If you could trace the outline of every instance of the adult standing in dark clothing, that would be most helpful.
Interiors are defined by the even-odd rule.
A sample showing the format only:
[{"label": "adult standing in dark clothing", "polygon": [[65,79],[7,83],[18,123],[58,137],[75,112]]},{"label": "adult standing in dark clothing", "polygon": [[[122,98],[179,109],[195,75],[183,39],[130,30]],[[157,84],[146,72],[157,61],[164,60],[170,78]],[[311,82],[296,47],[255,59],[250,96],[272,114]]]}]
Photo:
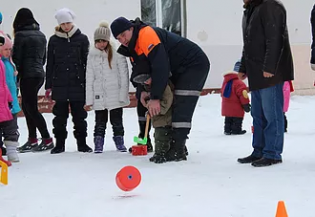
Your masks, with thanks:
[{"label": "adult standing in dark clothing", "polygon": [[[36,151],[43,151],[51,149],[54,147],[52,139],[49,134],[45,120],[38,110],[38,93],[44,82],[45,73],[43,67],[46,60],[46,47],[47,41],[45,35],[40,30],[38,22],[34,18],[32,12],[26,8],[21,8],[17,13],[13,23],[14,35],[13,55],[12,57],[17,69],[22,100],[22,107],[26,120],[29,133],[28,141],[22,146],[17,149],[21,152]],[[38,129],[42,137],[42,142],[38,145],[36,130]]]},{"label": "adult standing in dark clothing", "polygon": [[238,159],[239,163],[252,163],[254,167],[268,166],[282,162],[281,154],[283,150],[284,136],[284,125],[283,106],[284,102],[283,93],[283,87],[284,81],[293,80],[294,74],[293,62],[290,47],[287,26],[287,22],[286,11],[283,5],[277,0],[244,0],[245,6],[243,21],[243,35],[244,43],[239,76],[241,79],[248,78],[249,84],[249,89],[251,92],[251,114],[253,118],[253,122],[254,130],[252,144],[254,149],[251,155],[247,157]]},{"label": "adult standing in dark clothing", "polygon": [[[139,20],[131,21],[123,17],[118,17],[111,25],[112,32],[114,36],[122,45],[128,48],[135,63],[140,62],[144,58],[150,63],[152,83],[152,88],[149,96],[145,91],[141,92],[141,103],[148,108],[151,117],[160,114],[160,101],[169,79],[171,75],[171,80],[175,87],[174,94],[174,101],[172,119],[172,144],[165,160],[172,161],[178,161],[187,160],[185,152],[185,145],[187,137],[190,132],[192,119],[198,99],[206,81],[210,68],[210,64],[206,55],[198,45],[187,39],[180,36],[157,27],[151,27]],[[146,104],[145,100],[148,97],[151,99]]]}]

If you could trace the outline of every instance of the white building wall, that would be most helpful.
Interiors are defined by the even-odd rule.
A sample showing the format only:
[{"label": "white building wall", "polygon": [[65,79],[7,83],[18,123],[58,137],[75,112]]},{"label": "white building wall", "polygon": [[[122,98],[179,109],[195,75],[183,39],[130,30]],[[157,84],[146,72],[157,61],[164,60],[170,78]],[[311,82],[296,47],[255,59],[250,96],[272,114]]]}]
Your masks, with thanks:
[{"label": "white building wall", "polygon": [[[3,14],[4,18],[2,26],[0,28],[6,32],[12,35],[12,25],[16,12],[22,7],[26,7],[32,10],[35,18],[40,24],[41,31],[45,34],[48,40],[51,35],[54,34],[54,29],[57,25],[57,21],[54,17],[55,12],[62,7],[67,7],[74,11],[76,15],[75,23],[84,34],[88,35],[91,44],[93,44],[93,35],[94,31],[98,26],[100,22],[104,20],[110,23],[116,18],[120,16],[124,16],[131,19],[141,15],[140,0],[83,0],[85,1],[79,0],[15,0],[13,1],[9,1],[1,2],[1,6],[0,10]],[[38,95],[44,95],[45,91],[43,87]],[[134,90],[131,84],[130,91],[134,91]],[[114,39],[113,40],[118,46],[118,42]]]},{"label": "white building wall", "polygon": [[[207,54],[211,62],[211,70],[205,88],[220,88],[222,81],[222,74],[228,70],[232,70],[235,62],[240,58],[242,47],[242,43],[241,20],[243,12],[242,5],[242,0],[226,0],[222,1],[198,0],[186,0],[187,4],[187,37],[200,45]],[[1,28],[8,33],[12,32],[12,24],[15,14],[20,7],[29,7],[34,13],[35,17],[41,25],[41,30],[45,33],[48,39],[54,32],[54,28],[57,24],[54,15],[56,10],[63,7],[69,7],[76,13],[77,17],[75,22],[83,32],[88,35],[91,42],[93,43],[93,33],[100,21],[105,20],[109,22],[119,16],[124,16],[131,19],[141,15],[140,0],[93,0],[89,1],[61,0],[48,1],[48,0],[17,0],[1,2],[1,11],[5,17]],[[311,37],[310,24],[310,12],[314,4],[314,0],[282,0],[287,10],[288,22],[288,26],[294,59],[295,69],[295,79],[294,84],[299,93],[312,93],[314,90],[313,83],[315,76],[315,72],[311,71],[309,66]],[[129,91],[134,91],[132,85]],[[44,93],[43,89],[40,94]]]},{"label": "white building wall", "polygon": [[[241,21],[243,13],[242,4],[242,0],[211,1],[207,0],[187,0],[187,37],[191,39],[202,46],[211,61],[211,69],[209,77],[206,84],[206,88],[216,88],[220,86],[222,81],[222,73],[227,71],[233,69],[234,64],[240,57],[242,49],[242,38]],[[309,66],[311,37],[310,14],[311,10],[315,2],[312,0],[304,0],[300,1],[294,0],[282,0],[283,3],[287,10],[288,27],[290,40],[294,57],[295,73],[295,78],[294,85],[297,93],[304,94],[315,93],[314,88],[314,84],[315,72],[311,71]]]}]

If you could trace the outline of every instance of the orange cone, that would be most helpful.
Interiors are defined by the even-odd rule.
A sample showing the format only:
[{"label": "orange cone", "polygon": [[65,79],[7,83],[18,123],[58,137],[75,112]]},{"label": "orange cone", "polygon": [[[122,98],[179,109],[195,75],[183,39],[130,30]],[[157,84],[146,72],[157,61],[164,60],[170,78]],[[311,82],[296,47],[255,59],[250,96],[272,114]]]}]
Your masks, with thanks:
[{"label": "orange cone", "polygon": [[285,201],[279,201],[278,204],[276,215],[276,217],[288,217],[288,216],[284,202]]}]

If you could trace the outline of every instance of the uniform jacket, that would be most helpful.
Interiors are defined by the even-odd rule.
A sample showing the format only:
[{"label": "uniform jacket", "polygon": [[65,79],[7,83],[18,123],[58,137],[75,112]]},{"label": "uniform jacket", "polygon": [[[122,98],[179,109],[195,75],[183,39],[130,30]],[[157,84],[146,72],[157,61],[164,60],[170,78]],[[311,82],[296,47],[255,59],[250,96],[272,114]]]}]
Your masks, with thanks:
[{"label": "uniform jacket", "polygon": [[[205,55],[201,48],[191,41],[176,34],[157,27],[151,27],[142,22],[138,18],[134,22],[134,29],[132,38],[128,45],[131,56],[131,60],[137,64],[137,62],[144,62],[141,60],[146,59],[150,64],[150,71],[153,83],[151,93],[151,99],[161,99],[166,86],[169,80],[170,74],[175,78],[186,71],[185,69],[197,63],[200,55],[204,56]],[[195,75],[191,74],[192,78]]]},{"label": "uniform jacket", "polygon": [[126,57],[123,56],[115,52],[113,54],[113,58],[111,63],[112,69],[110,67],[108,61],[108,54],[94,47],[90,51],[88,57],[87,65],[86,86],[86,105],[93,105],[93,110],[102,110],[107,109],[109,110],[126,106],[130,104],[129,97],[129,74],[127,62]]},{"label": "uniform jacket", "polygon": [[48,45],[48,52],[46,70],[46,80],[45,89],[52,89],[52,99],[58,101],[85,101],[86,67],[89,48],[89,41],[86,35],[82,34],[78,28],[74,26],[72,30],[68,33],[63,33],[60,27],[56,27],[55,35],[51,36]]},{"label": "uniform jacket", "polygon": [[140,99],[141,91],[143,91],[143,86],[133,81],[133,78],[138,74],[151,74],[151,66],[149,61],[145,58],[138,59],[136,63],[133,58],[132,59],[131,54],[128,48],[122,45],[118,48],[117,52],[122,55],[129,58],[132,68],[132,72],[130,77],[130,81],[132,84],[135,89],[136,87],[136,98],[139,99]]},{"label": "uniform jacket", "polygon": [[[285,8],[279,1],[273,0],[252,0],[247,6],[244,12],[243,21],[243,37],[244,43],[240,71],[246,74],[248,78],[250,90],[257,90],[273,86],[286,81],[293,80],[294,69],[287,27],[287,17]],[[271,78],[267,78],[263,77],[263,72],[268,72],[275,75]]]},{"label": "uniform jacket", "polygon": [[229,117],[244,117],[244,110],[242,106],[243,105],[249,104],[249,98],[247,92],[247,88],[244,82],[239,79],[237,74],[236,72],[232,72],[224,75],[224,79],[221,90],[222,103],[221,110],[222,116]]}]

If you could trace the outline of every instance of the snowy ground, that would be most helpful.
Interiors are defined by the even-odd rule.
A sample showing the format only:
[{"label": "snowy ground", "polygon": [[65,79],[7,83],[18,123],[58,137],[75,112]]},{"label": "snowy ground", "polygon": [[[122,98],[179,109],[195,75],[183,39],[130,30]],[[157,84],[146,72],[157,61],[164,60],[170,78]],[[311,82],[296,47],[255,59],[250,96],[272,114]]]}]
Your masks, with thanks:
[{"label": "snowy ground", "polygon": [[[314,217],[315,191],[314,187],[315,179],[315,130],[314,119],[315,97],[307,96],[293,96],[288,114],[289,130],[285,137],[285,148],[283,156],[284,164],[266,168],[255,168],[249,165],[237,164],[236,159],[248,155],[251,151],[251,116],[247,114],[244,121],[244,128],[249,132],[242,136],[232,136],[228,137],[223,135],[223,119],[220,115],[220,95],[208,95],[200,99],[194,118],[193,127],[188,144],[190,153],[188,162],[172,163],[158,165],[148,162],[149,156],[141,157],[134,157],[129,154],[116,152],[111,138],[112,130],[108,130],[106,141],[106,152],[100,155],[77,153],[72,131],[72,124],[70,119],[68,127],[70,135],[67,142],[66,153],[58,155],[50,155],[49,152],[20,154],[21,162],[9,168],[9,186],[0,185],[0,217],[7,217],[126,217],[138,217],[142,216],[159,217],[210,217],[274,217],[278,200],[284,200],[290,217]],[[142,174],[142,182],[134,191],[126,193],[117,188],[115,181],[115,175],[122,167],[127,165],[136,166]],[[126,133],[125,139],[128,147],[132,145],[133,136],[137,135],[138,130],[136,113],[135,109],[125,109],[124,116],[125,129]],[[94,115],[92,111],[88,117],[89,127],[89,144],[93,147],[93,137]],[[22,117],[19,121],[21,135],[20,139],[21,143],[27,140],[26,122]],[[52,114],[44,114],[51,130]]]}]

